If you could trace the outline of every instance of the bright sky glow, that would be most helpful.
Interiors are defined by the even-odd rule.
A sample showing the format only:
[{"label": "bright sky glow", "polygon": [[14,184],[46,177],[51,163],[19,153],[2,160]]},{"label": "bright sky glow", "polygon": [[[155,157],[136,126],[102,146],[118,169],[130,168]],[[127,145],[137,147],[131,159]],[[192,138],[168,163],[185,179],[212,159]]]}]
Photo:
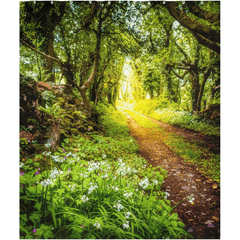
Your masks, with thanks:
[{"label": "bright sky glow", "polygon": [[131,59],[126,58],[125,61],[123,68],[123,72],[125,76],[126,75],[128,77],[131,71],[130,60]]}]

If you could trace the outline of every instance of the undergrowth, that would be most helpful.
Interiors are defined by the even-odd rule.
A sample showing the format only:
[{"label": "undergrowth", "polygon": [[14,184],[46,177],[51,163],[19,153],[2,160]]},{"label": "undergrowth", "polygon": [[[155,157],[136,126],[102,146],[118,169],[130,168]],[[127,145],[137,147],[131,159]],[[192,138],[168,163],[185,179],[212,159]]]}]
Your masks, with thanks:
[{"label": "undergrowth", "polygon": [[20,239],[42,238],[59,239],[106,239],[110,238],[135,239],[170,238],[174,239],[183,238],[191,238],[191,235],[184,230],[184,223],[180,221],[177,214],[173,212],[176,205],[172,207],[166,193],[161,191],[161,186],[168,172],[160,167],[147,166],[147,161],[138,155],[139,149],[135,141],[130,135],[126,123],[126,117],[113,109],[102,104],[97,107],[102,114],[99,120],[101,125],[105,130],[104,134],[94,132],[65,139],[56,152],[50,152],[51,143],[46,143],[46,151],[26,160],[20,160]]}]

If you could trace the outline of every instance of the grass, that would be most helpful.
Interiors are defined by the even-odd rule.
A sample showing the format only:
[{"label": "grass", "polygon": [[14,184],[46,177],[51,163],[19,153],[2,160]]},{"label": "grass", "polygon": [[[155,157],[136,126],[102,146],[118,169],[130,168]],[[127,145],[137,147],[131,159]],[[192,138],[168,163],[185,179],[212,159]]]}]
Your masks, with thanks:
[{"label": "grass", "polygon": [[99,105],[97,110],[101,113],[100,124],[105,130],[104,134],[96,132],[90,133],[83,136],[72,137],[64,140],[57,152],[51,152],[47,143],[46,151],[41,154],[20,162],[20,239],[42,238],[59,239],[98,239],[119,238],[124,239],[149,238],[191,238],[190,234],[183,229],[185,225],[179,219],[177,214],[173,212],[175,206],[171,206],[170,201],[166,199],[166,194],[161,191],[161,186],[168,172],[164,169],[147,165],[147,161],[138,155],[139,149],[135,141],[130,135],[126,123],[126,117],[113,109],[104,105]]},{"label": "grass", "polygon": [[162,138],[167,145],[176,153],[180,156],[183,157],[186,162],[193,164],[197,164],[200,171],[206,176],[220,184],[220,155],[216,154],[211,154],[208,149],[205,148],[200,145],[199,142],[195,141],[194,140],[190,141],[184,138],[173,133],[168,133],[162,128],[145,117],[137,113],[130,110],[124,109],[124,112],[128,113],[139,125],[148,128],[152,128],[152,132],[157,131],[163,134],[164,138]]},{"label": "grass", "polygon": [[178,127],[191,129],[202,133],[209,136],[213,135],[220,136],[220,128],[212,125],[209,122],[201,121],[197,115],[192,115],[191,113],[184,111],[179,111],[172,109],[158,109],[148,115],[151,117],[155,119]]}]

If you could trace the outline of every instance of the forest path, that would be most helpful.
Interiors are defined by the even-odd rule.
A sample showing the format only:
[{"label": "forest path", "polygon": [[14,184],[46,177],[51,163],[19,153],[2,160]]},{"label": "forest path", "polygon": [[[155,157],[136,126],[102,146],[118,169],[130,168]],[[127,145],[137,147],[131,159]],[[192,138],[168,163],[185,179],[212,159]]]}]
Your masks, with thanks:
[{"label": "forest path", "polygon": [[139,113],[131,109],[122,107],[118,107],[119,110],[129,110],[143,117],[145,117],[160,127],[165,129],[166,132],[170,133],[174,133],[179,136],[181,136],[191,141],[196,141],[204,147],[205,147],[210,150],[209,151],[213,153],[218,154],[220,153],[220,136],[208,136],[201,133],[193,130],[191,129],[182,128],[165,123]]},{"label": "forest path", "polygon": [[138,141],[140,149],[141,156],[148,160],[149,164],[155,166],[159,165],[168,171],[168,175],[164,182],[162,189],[171,195],[167,197],[172,203],[174,205],[188,196],[193,195],[194,199],[194,204],[189,203],[187,200],[178,205],[175,210],[178,214],[180,219],[186,224],[186,230],[189,229],[194,238],[203,239],[216,239],[220,238],[220,188],[213,188],[213,183],[196,169],[197,165],[191,165],[185,162],[183,158],[177,155],[164,143],[164,139],[166,136],[162,131],[154,131],[151,129],[140,126],[134,119],[121,108],[117,108],[128,117],[128,126],[131,131],[131,135]]}]

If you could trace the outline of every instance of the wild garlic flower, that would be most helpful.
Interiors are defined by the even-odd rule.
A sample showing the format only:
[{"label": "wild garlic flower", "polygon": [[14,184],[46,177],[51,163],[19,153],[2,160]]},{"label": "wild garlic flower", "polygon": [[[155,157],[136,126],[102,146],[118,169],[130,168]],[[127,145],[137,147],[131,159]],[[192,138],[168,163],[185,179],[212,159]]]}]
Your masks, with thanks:
[{"label": "wild garlic flower", "polygon": [[94,183],[90,183],[91,186],[90,187],[88,190],[88,194],[92,194],[90,193],[97,188],[98,188],[97,184],[96,183],[94,187],[93,184]]},{"label": "wild garlic flower", "polygon": [[92,226],[95,226],[97,229],[100,228],[100,224],[96,221],[96,223]]},{"label": "wild garlic flower", "polygon": [[76,184],[71,185],[73,186],[69,185],[69,189],[70,187],[72,192],[73,191],[76,185]]},{"label": "wild garlic flower", "polygon": [[54,178],[53,179],[62,174],[63,174],[63,171],[57,170],[56,166],[53,170],[51,170],[50,174],[50,178]]},{"label": "wild garlic flower", "polygon": [[131,193],[125,193],[122,195],[128,198],[133,194]]},{"label": "wild garlic flower", "polygon": [[78,157],[77,156],[77,154],[72,154],[74,153],[70,152],[66,154],[66,157],[71,157],[72,156],[74,158]]},{"label": "wild garlic flower", "polygon": [[119,211],[124,208],[120,203],[121,203],[121,200],[118,200],[118,203],[114,204],[113,208],[117,208],[118,212]]},{"label": "wild garlic flower", "polygon": [[148,184],[149,186],[149,181],[147,177],[145,179],[140,182],[139,181],[139,185],[144,189],[147,188]]},{"label": "wild garlic flower", "polygon": [[84,173],[86,174],[80,173],[80,176],[82,176],[86,178],[90,175],[87,175],[90,173],[86,172]]},{"label": "wild garlic flower", "polygon": [[194,203],[192,202],[196,199],[193,197],[193,195],[186,197],[188,198],[190,203]]},{"label": "wild garlic flower", "polygon": [[100,166],[100,163],[98,162],[94,163],[96,162],[90,162],[89,164],[88,171],[91,172],[95,170],[99,170]]},{"label": "wild garlic flower", "polygon": [[55,155],[57,156],[53,155],[51,156],[53,161],[55,162],[59,162],[63,163],[65,160],[66,159],[62,157]]},{"label": "wild garlic flower", "polygon": [[44,145],[48,148],[51,147],[51,143],[49,142],[48,142]]},{"label": "wild garlic flower", "polygon": [[129,218],[129,217],[131,214],[131,212],[127,212],[126,211],[125,218]]},{"label": "wild garlic flower", "polygon": [[47,179],[39,183],[45,187],[51,184],[54,185],[54,184],[51,179]]},{"label": "wild garlic flower", "polygon": [[112,190],[113,188],[116,192],[117,191],[120,189],[117,187],[112,186]]},{"label": "wild garlic flower", "polygon": [[44,155],[48,156],[52,155],[51,154],[50,150],[49,152],[44,151],[46,152],[43,152]]},{"label": "wild garlic flower", "polygon": [[129,228],[129,221],[126,221],[126,223],[123,223],[123,228],[126,229],[124,228]]},{"label": "wild garlic flower", "polygon": [[25,164],[21,162],[19,166],[21,169]]},{"label": "wild garlic flower", "polygon": [[165,194],[164,198],[167,199],[168,195],[169,196],[171,195],[167,192],[165,192]]},{"label": "wild garlic flower", "polygon": [[104,153],[102,157],[105,158],[106,156]]},{"label": "wild garlic flower", "polygon": [[158,181],[154,179],[152,180],[157,186],[158,182]]},{"label": "wild garlic flower", "polygon": [[82,198],[81,198],[83,202],[85,202],[89,200],[89,198],[85,195],[84,194]]},{"label": "wild garlic flower", "polygon": [[105,175],[102,175],[102,178],[107,178],[108,176],[107,172]]}]

